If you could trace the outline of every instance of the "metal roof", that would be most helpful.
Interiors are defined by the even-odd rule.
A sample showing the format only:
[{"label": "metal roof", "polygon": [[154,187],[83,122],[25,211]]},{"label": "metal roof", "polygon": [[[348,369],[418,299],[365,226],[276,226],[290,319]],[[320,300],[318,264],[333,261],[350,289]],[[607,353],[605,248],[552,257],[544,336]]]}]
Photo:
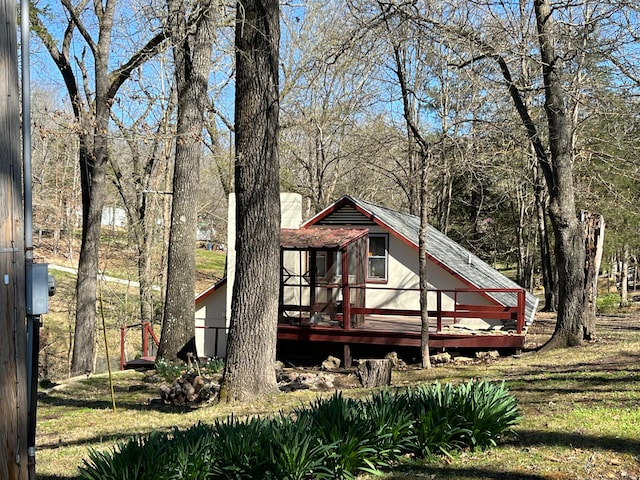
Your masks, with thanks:
[{"label": "metal roof", "polygon": [[286,250],[340,250],[345,248],[351,243],[367,235],[369,230],[365,229],[330,228],[316,228],[312,229],[281,229],[280,243],[282,248]]},{"label": "metal roof", "polygon": [[[427,229],[427,253],[437,262],[476,288],[486,289],[497,288],[518,289],[523,288],[448,237],[433,227],[429,225]],[[345,216],[344,212],[340,214],[340,210],[352,206],[368,219],[363,222],[353,221],[351,224],[372,222],[389,230],[418,249],[420,220],[417,216],[400,212],[349,196],[345,196],[306,222],[304,226],[323,224],[337,224],[328,217],[332,217],[334,221],[341,216]],[[527,325],[532,323],[536,312],[539,299],[530,292],[526,292],[525,316]],[[505,305],[513,304],[512,294],[491,293],[492,298]],[[352,213],[348,216],[353,217]]]}]

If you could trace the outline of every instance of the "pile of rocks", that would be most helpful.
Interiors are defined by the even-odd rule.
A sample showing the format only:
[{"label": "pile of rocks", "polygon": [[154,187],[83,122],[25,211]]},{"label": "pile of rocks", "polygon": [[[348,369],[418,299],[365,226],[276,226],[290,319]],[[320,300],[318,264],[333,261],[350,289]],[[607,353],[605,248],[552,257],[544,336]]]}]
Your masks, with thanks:
[{"label": "pile of rocks", "polygon": [[217,397],[219,390],[219,385],[195,372],[185,372],[171,386],[163,385],[160,387],[161,395],[161,401],[167,405],[183,406],[187,404],[207,402],[213,400]]}]

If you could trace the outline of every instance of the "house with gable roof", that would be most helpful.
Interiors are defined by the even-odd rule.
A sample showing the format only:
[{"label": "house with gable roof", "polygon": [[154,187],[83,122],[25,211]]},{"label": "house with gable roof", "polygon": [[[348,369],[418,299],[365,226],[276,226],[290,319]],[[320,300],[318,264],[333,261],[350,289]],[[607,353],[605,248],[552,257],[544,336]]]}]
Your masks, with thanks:
[{"label": "house with gable roof", "polygon": [[[296,225],[299,214],[288,209],[302,206],[295,197],[284,197],[283,218],[288,219],[281,233],[281,288],[278,333],[279,345],[293,344],[299,347],[307,343],[340,346],[346,364],[350,363],[352,346],[380,345],[388,347],[419,347],[421,336],[418,263],[419,218],[359,199],[344,196],[307,221]],[[523,347],[527,328],[533,321],[538,302],[536,297],[436,229],[429,226],[427,233],[428,291],[427,308],[430,320],[430,347],[439,350],[458,348],[491,349],[519,349]],[[230,292],[229,275],[196,298],[196,319],[198,351],[208,356],[224,356],[229,318]]]}]

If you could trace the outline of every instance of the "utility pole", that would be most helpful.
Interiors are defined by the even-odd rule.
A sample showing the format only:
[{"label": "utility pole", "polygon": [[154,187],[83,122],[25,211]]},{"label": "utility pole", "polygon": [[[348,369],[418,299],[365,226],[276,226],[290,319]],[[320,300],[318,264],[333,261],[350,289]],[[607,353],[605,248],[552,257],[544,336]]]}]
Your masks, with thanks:
[{"label": "utility pole", "polygon": [[17,33],[15,0],[0,0],[0,413],[0,478],[10,480],[28,480],[27,432],[28,414],[27,398],[25,300],[24,226],[20,130],[20,100],[18,86]]}]

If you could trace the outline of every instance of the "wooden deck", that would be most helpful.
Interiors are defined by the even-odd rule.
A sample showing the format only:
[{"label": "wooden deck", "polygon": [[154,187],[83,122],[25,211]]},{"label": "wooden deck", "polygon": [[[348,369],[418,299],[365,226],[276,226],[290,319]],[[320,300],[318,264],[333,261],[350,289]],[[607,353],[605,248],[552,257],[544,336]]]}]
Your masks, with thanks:
[{"label": "wooden deck", "polygon": [[[278,341],[341,343],[344,347],[344,360],[346,364],[350,363],[349,346],[363,344],[395,347],[410,347],[421,348],[421,323],[419,318],[412,316],[367,315],[363,324],[344,329],[339,322],[322,321],[311,325],[296,325],[282,322],[278,326]],[[500,329],[479,329],[465,326],[465,322],[455,323],[451,320],[447,321],[443,319],[440,330],[436,328],[437,322],[435,318],[430,321],[429,345],[432,350],[444,351],[450,349],[466,348],[475,349],[507,349],[520,350],[524,347],[526,329],[517,334],[515,325],[507,323]]]}]

